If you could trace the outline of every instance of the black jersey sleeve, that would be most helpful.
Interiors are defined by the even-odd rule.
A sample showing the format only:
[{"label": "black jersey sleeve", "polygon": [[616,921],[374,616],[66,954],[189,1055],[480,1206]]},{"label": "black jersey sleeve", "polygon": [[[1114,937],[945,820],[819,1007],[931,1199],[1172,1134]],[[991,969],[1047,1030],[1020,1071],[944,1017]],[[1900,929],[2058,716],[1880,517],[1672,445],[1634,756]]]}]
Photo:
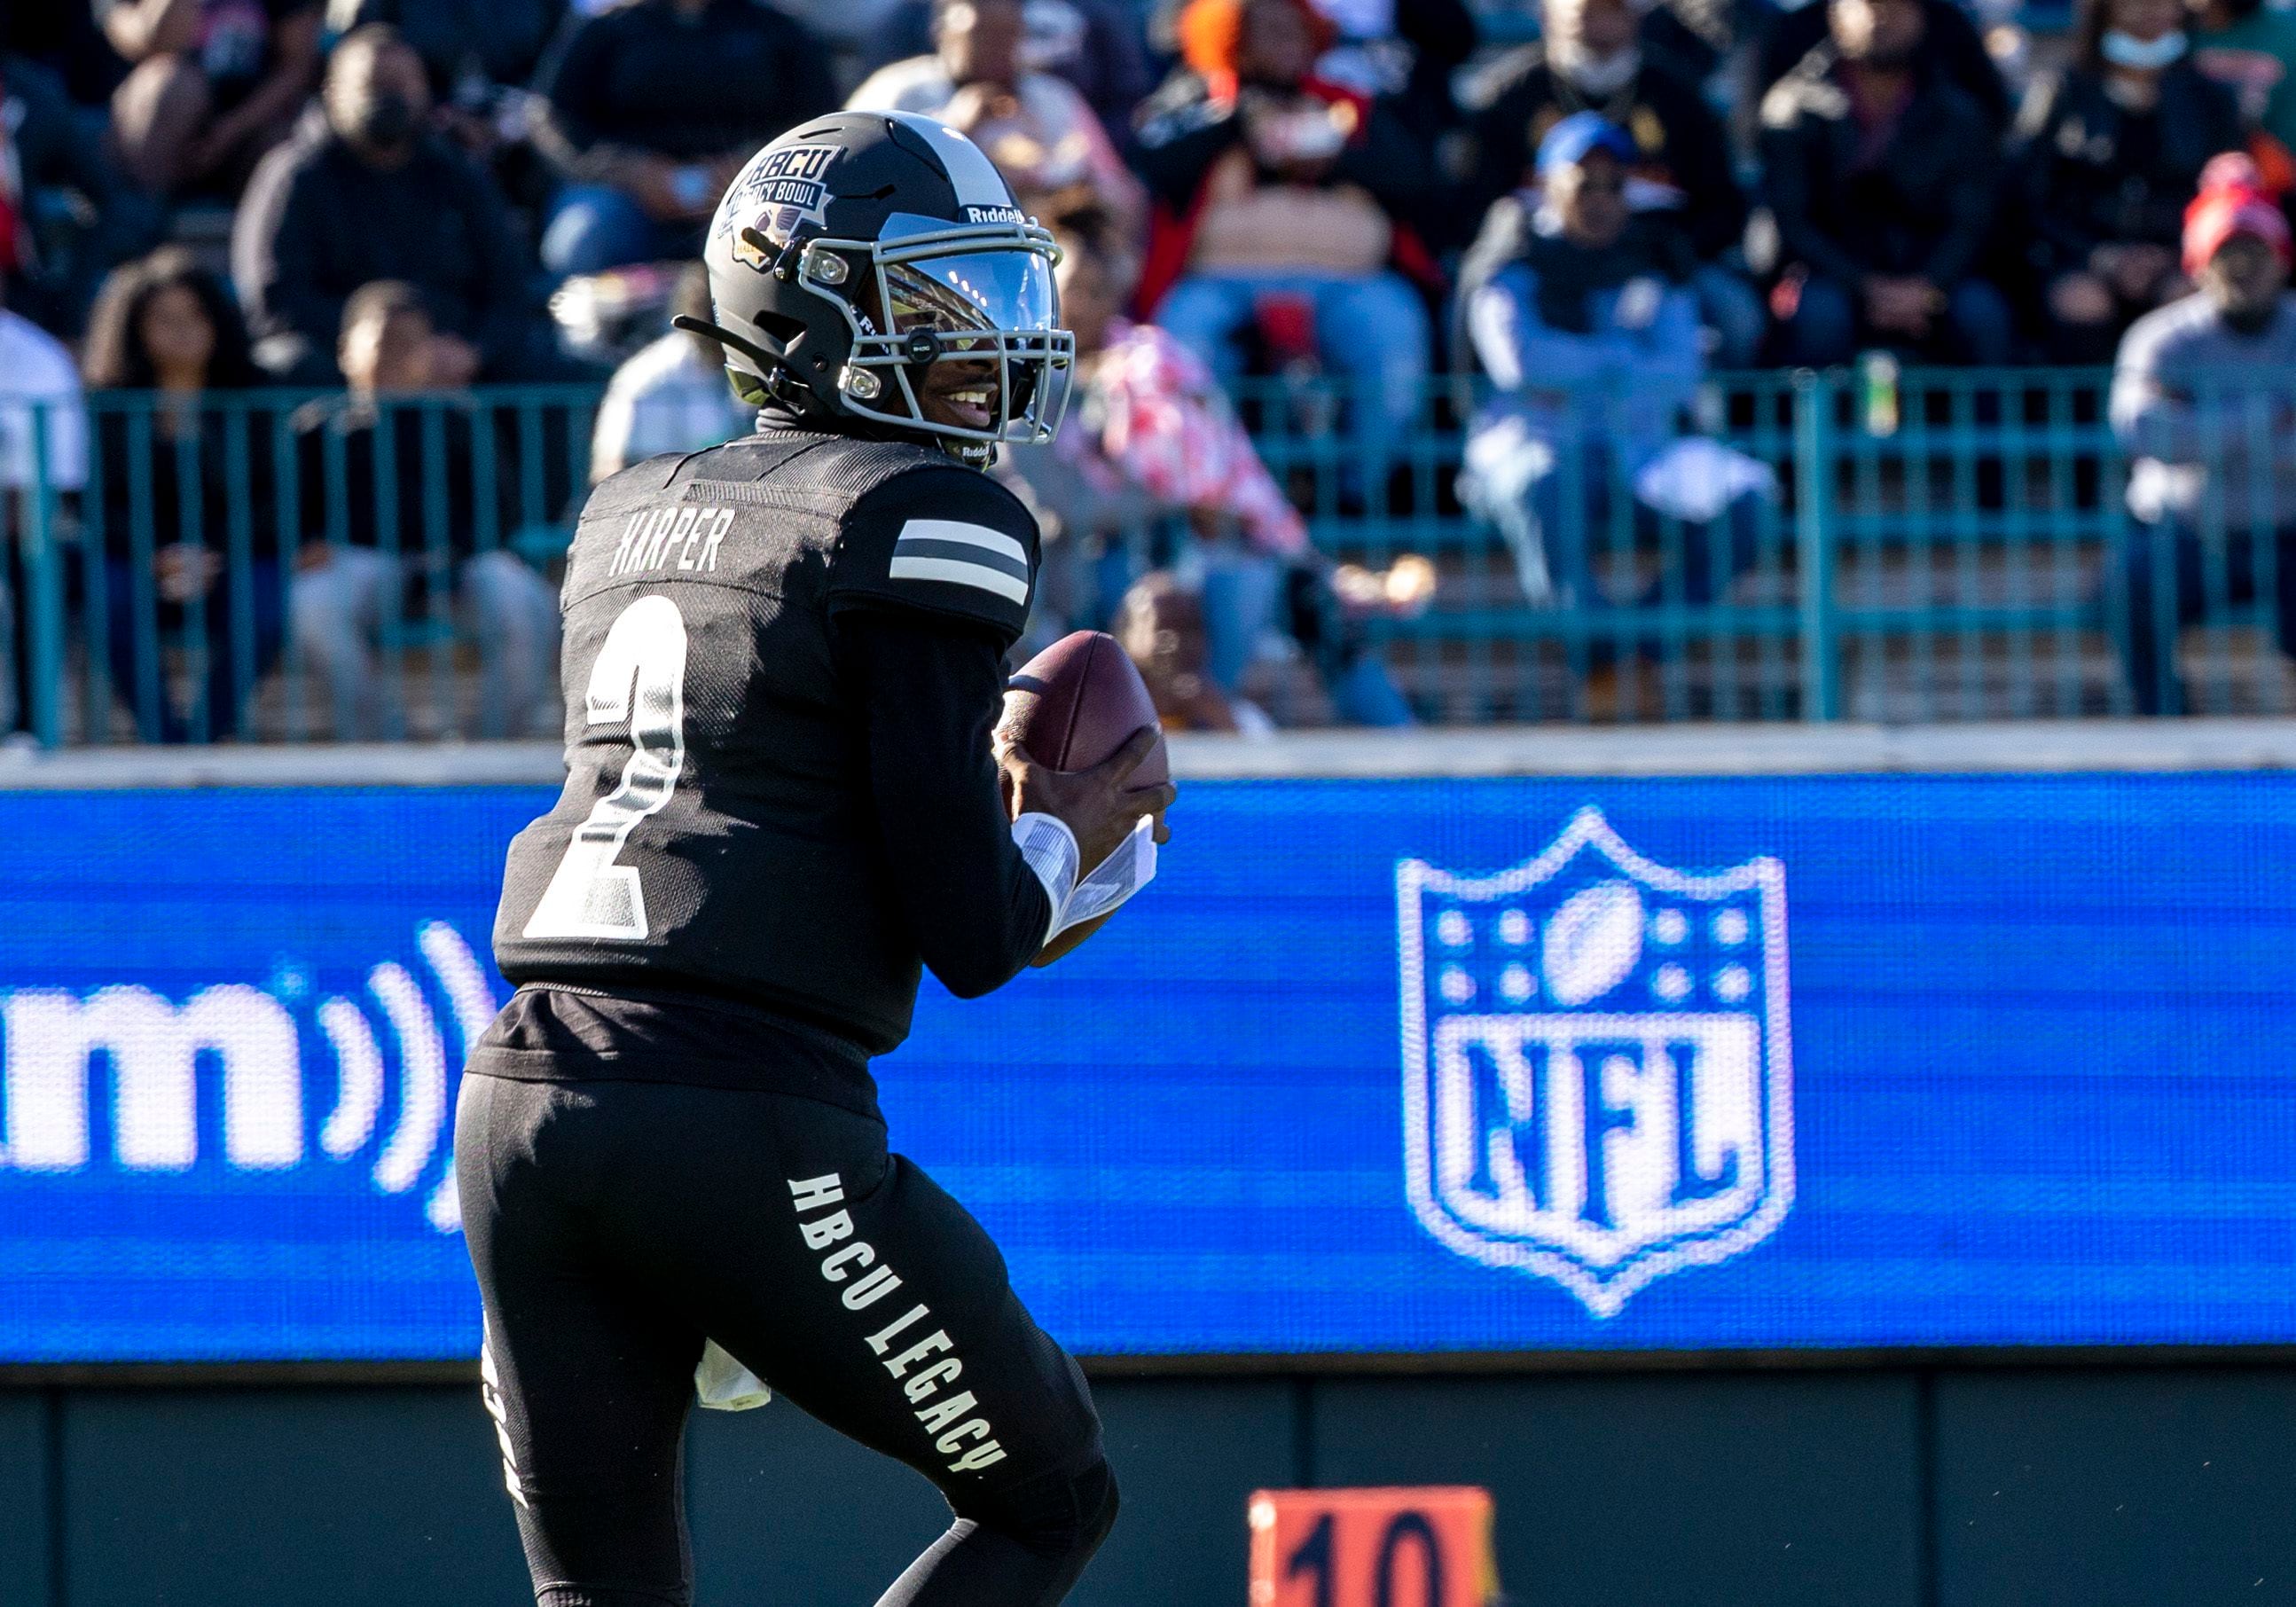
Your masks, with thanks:
[{"label": "black jersey sleeve", "polygon": [[980,627],[858,608],[840,617],[835,638],[839,671],[865,731],[868,776],[887,875],[924,963],[953,994],[978,997],[1011,980],[1044,945],[1052,915],[1049,896],[1014,844],[989,735],[1003,702],[1003,647]]},{"label": "black jersey sleeve", "polygon": [[1019,637],[1028,617],[1037,563],[1038,537],[1035,520],[1018,498],[983,473],[952,463],[924,465],[894,476],[862,496],[847,513],[831,566],[828,597],[832,615],[856,606],[918,612],[985,627],[1006,648]]}]

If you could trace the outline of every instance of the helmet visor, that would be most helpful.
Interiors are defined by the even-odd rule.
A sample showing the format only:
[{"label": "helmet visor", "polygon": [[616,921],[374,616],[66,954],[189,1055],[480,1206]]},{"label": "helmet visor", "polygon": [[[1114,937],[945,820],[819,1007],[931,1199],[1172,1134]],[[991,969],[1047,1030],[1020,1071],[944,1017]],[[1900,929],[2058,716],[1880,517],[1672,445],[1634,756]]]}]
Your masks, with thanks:
[{"label": "helmet visor", "polygon": [[920,329],[939,333],[1046,332],[1055,327],[1057,303],[1051,265],[1043,255],[1025,250],[1001,250],[925,257],[886,265],[887,316],[893,333],[905,336]]},{"label": "helmet visor", "polygon": [[[879,302],[883,331],[865,332],[855,341],[853,364],[883,376],[848,387],[847,404],[854,412],[898,422],[919,422],[936,433],[983,440],[1050,439],[1065,402],[1073,340],[1059,328],[1053,242],[1041,229],[953,225],[946,220],[897,215],[874,243]],[[868,405],[886,388],[898,391],[906,416]]]}]

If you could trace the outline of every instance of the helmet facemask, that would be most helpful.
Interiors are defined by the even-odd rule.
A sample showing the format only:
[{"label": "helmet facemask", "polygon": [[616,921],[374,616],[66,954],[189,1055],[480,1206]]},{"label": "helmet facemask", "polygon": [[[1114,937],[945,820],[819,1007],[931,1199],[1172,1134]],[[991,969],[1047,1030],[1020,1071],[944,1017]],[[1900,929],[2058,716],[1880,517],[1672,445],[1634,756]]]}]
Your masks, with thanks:
[{"label": "helmet facemask", "polygon": [[[851,329],[851,352],[835,380],[837,406],[857,417],[979,447],[959,455],[986,463],[999,442],[1049,443],[1065,412],[1075,357],[1073,335],[1060,327],[1053,268],[1061,254],[1049,232],[1030,223],[955,225],[944,220],[897,213],[872,242],[818,237],[807,242],[798,262],[796,283],[840,308]],[[945,416],[952,411],[977,414],[972,421]],[[945,415],[931,416],[929,401]]]}]

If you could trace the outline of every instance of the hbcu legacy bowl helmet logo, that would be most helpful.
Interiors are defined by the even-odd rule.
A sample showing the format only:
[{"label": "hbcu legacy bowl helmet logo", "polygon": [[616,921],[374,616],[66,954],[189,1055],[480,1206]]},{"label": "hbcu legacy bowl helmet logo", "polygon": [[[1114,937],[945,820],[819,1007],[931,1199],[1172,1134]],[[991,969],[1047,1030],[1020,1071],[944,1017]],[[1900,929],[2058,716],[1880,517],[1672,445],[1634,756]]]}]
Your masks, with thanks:
[{"label": "hbcu legacy bowl helmet logo", "polygon": [[1768,1236],[1789,1209],[1793,1190],[1784,869],[1767,857],[1712,875],[1686,875],[1644,860],[1591,808],[1581,810],[1550,847],[1526,864],[1486,878],[1459,877],[1413,859],[1398,865],[1407,1193],[1414,1215],[1431,1235],[1463,1256],[1555,1280],[1600,1318],[1617,1315],[1631,1294],[1663,1273],[1734,1257]]},{"label": "hbcu legacy bowl helmet logo", "polygon": [[712,229],[713,238],[733,235],[734,257],[761,273],[773,266],[736,232],[746,225],[774,242],[785,244],[804,224],[824,226],[828,196],[822,176],[840,152],[838,146],[813,144],[772,147],[756,156],[724,194]]}]

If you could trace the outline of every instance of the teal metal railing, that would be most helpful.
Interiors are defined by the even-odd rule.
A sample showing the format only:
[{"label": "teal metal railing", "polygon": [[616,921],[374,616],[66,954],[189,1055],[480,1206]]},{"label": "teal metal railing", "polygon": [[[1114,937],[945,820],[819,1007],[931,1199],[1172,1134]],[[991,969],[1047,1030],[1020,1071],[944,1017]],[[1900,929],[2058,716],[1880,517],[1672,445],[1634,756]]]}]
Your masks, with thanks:
[{"label": "teal metal railing", "polygon": [[[2131,517],[2129,454],[2115,437],[2102,373],[1906,370],[1878,361],[1854,371],[1728,375],[1702,387],[1686,421],[1753,489],[1726,518],[1655,507],[1631,462],[1563,448],[1508,500],[1462,467],[1479,398],[1439,389],[1384,447],[1353,428],[1351,398],[1324,381],[1256,381],[1238,400],[1272,470],[1301,504],[1320,551],[1376,571],[1411,553],[1432,563],[1439,583],[1424,612],[1326,619],[1357,654],[1380,659],[1421,720],[1960,719],[2296,710],[2296,685],[2279,645],[2296,607],[2296,549],[2281,550],[2282,500],[2296,484],[2296,375],[2235,375],[2205,397],[2169,479],[2205,487],[2182,531]],[[146,396],[97,395],[78,408],[0,398],[0,713],[45,746],[146,741],[478,738],[556,733],[552,587],[586,482],[595,391],[550,387],[401,399],[363,410],[339,398],[245,393],[180,414]],[[1187,570],[1236,543],[1172,522],[1071,529],[1062,538],[1102,580],[1067,591],[1073,623],[1091,623],[1128,579],[1160,563]],[[1275,631],[1246,669],[1244,691],[1289,722],[1331,717],[1316,657]],[[1602,420],[1616,397],[1558,403],[1574,427]]]},{"label": "teal metal railing", "polygon": [[78,407],[0,400],[0,514],[6,561],[0,579],[0,709],[43,746],[142,741],[456,739],[556,734],[554,572],[586,485],[595,389],[551,386],[357,404],[340,395],[220,392],[183,409],[147,393],[99,394]]},{"label": "teal metal railing", "polygon": [[[1403,448],[1385,499],[1366,496],[1325,397],[1308,405],[1267,386],[1243,400],[1269,463],[1314,498],[1316,541],[1325,552],[1380,566],[1405,550],[1430,554],[1441,574],[1435,604],[1415,619],[1365,621],[1417,709],[1427,719],[1859,719],[1909,721],[2296,710],[2296,684],[2279,644],[2296,614],[2296,586],[2282,587],[2280,530],[2296,542],[2296,373],[2251,371],[2195,377],[2184,455],[2166,477],[2207,487],[2183,521],[2142,522],[2129,512],[2131,454],[2115,436],[2103,371],[1906,370],[1881,358],[1853,370],[1726,375],[1708,383],[1691,409],[1696,431],[1768,468],[1775,488],[1754,502],[1728,585],[1703,600],[1681,584],[1691,549],[1718,540],[1713,525],[1637,512],[1625,471],[1614,464],[1608,496],[1588,499],[1564,453],[1550,519],[1589,554],[1590,584],[1568,599],[1531,599],[1491,521],[1470,515],[1444,477],[1462,462],[1479,397],[1444,396]],[[1578,398],[1579,413],[1596,415],[1617,398]]]}]

